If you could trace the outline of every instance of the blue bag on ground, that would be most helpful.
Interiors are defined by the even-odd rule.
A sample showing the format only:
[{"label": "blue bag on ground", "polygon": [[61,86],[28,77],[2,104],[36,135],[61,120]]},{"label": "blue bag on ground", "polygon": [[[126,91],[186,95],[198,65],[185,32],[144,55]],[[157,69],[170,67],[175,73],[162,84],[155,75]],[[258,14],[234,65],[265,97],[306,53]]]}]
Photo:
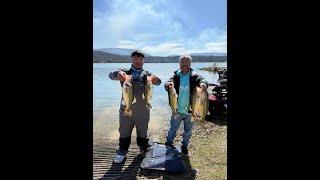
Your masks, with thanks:
[{"label": "blue bag on ground", "polygon": [[153,145],[146,154],[141,164],[141,168],[146,169],[151,169],[164,171],[172,173],[181,173],[186,171],[186,170],[179,155],[181,154],[181,150],[180,149],[175,147],[167,146],[163,144],[154,143]]}]

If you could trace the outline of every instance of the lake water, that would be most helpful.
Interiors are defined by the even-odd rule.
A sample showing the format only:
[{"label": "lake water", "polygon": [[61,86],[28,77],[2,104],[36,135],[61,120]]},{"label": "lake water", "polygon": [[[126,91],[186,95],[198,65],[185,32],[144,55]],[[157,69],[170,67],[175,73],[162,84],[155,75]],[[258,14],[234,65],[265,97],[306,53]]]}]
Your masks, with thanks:
[{"label": "lake water", "polygon": [[[121,87],[119,81],[116,81],[109,79],[108,74],[113,71],[117,70],[120,68],[130,68],[131,63],[95,63],[93,66],[93,124],[94,137],[96,141],[100,140],[105,141],[106,139],[111,140],[117,140],[119,137],[118,128],[119,124],[118,121],[119,107],[121,96]],[[159,86],[154,86],[153,90],[153,94],[151,114],[149,125],[149,134],[155,140],[164,135],[159,132],[167,131],[169,118],[171,114],[171,110],[168,104],[168,100],[167,93],[164,88],[164,84],[173,74],[173,72],[179,68],[179,63],[145,63],[143,68],[156,75],[163,81]],[[199,70],[199,68],[211,66],[215,63],[192,63],[191,67],[197,72],[207,79],[209,83],[216,83],[218,76],[217,74]],[[216,63],[217,66],[226,67],[228,63]],[[135,136],[135,131],[132,135]]]}]

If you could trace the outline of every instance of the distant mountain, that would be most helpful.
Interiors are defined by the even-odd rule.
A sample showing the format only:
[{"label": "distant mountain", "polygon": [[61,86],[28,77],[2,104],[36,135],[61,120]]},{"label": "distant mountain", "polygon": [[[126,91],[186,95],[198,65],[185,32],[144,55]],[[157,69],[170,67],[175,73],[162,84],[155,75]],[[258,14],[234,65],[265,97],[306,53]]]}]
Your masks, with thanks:
[{"label": "distant mountain", "polygon": [[93,53],[93,63],[115,63],[113,62],[120,63],[126,63],[131,62],[131,57],[128,55],[120,55],[112,54],[102,51],[94,50]]},{"label": "distant mountain", "polygon": [[[99,50],[94,50],[93,53],[93,63],[130,63],[131,59],[130,55],[118,55],[109,53]],[[153,56],[149,56],[145,58],[145,63],[177,63],[179,59],[179,56],[169,56],[165,57]],[[199,56],[196,55],[192,56],[193,62],[226,62],[228,57],[224,56]]]},{"label": "distant mountain", "polygon": [[[117,48],[102,48],[100,49],[94,49],[94,51],[101,51],[112,54],[119,55],[126,55],[130,56],[132,52],[136,50],[137,49],[133,49]],[[150,55],[144,52],[145,56],[150,56]]]},{"label": "distant mountain", "polygon": [[180,55],[178,54],[170,54],[172,55],[168,55],[168,57],[172,57],[176,56],[180,57]]},{"label": "distant mountain", "polygon": [[[121,55],[130,56],[132,52],[136,50],[136,49],[117,48],[101,48],[99,49],[94,49],[94,51],[100,51],[116,55]],[[191,56],[227,56],[227,53],[191,53]],[[181,56],[177,54],[173,54],[168,56],[167,57]],[[145,56],[151,56],[151,55],[144,52]]]},{"label": "distant mountain", "polygon": [[191,56],[227,56],[227,53],[192,53]]}]

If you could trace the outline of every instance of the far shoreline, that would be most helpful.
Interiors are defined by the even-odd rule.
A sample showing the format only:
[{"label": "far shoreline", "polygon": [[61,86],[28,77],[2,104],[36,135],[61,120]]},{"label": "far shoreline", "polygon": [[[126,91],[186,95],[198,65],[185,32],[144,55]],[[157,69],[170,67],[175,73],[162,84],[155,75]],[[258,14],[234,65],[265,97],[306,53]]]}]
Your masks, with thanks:
[{"label": "far shoreline", "polygon": [[[227,61],[223,61],[219,62],[220,61],[216,62],[218,61],[211,61],[201,62],[203,61],[199,62],[198,61],[196,62],[191,62],[194,63],[227,63]],[[115,63],[131,63],[131,61],[129,62],[93,62],[93,64],[100,64]],[[146,63],[178,63],[178,61],[176,62],[143,62]]]}]

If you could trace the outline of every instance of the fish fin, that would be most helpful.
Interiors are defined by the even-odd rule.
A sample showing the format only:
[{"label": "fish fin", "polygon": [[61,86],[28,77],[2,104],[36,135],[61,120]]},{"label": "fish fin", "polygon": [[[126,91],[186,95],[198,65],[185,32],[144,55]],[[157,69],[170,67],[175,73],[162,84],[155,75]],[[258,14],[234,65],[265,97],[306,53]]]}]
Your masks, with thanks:
[{"label": "fish fin", "polygon": [[192,117],[194,120],[198,120],[199,119],[196,115],[192,115]]},{"label": "fish fin", "polygon": [[124,100],[123,98],[121,101],[122,106],[123,105],[127,105],[126,104]]},{"label": "fish fin", "polygon": [[202,120],[203,116],[198,112],[196,113],[196,117],[198,120]]},{"label": "fish fin", "polygon": [[152,107],[150,103],[146,103],[146,107],[148,110],[152,109]]},{"label": "fish fin", "polygon": [[204,119],[205,121],[205,119],[207,115],[208,114],[204,113],[203,114],[201,117],[202,122]]}]

